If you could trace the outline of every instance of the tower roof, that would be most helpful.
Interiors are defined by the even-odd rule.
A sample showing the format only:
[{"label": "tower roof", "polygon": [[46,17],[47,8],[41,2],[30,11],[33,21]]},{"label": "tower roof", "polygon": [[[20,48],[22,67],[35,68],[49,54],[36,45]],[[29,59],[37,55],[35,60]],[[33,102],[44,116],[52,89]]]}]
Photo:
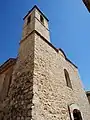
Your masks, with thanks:
[{"label": "tower roof", "polygon": [[36,8],[45,18],[48,22],[49,20],[48,19],[40,9],[35,5],[26,15],[23,19],[24,20],[33,10],[34,9]]}]

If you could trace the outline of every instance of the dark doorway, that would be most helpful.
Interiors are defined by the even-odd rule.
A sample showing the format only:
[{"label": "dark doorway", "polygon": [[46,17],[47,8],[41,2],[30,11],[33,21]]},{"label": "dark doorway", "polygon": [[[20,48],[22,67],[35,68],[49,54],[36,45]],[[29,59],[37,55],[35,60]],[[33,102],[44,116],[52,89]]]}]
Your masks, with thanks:
[{"label": "dark doorway", "polygon": [[74,108],[73,113],[74,120],[82,120],[81,112],[79,110],[75,109]]}]

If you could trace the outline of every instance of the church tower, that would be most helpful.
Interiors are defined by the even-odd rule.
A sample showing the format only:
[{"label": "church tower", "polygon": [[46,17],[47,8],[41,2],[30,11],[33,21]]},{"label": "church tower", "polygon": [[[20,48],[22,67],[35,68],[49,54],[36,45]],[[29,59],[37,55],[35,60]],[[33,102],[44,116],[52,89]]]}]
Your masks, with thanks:
[{"label": "church tower", "polygon": [[90,118],[90,106],[86,95],[79,77],[78,70],[77,66],[72,63],[66,56],[63,50],[55,48],[51,43],[50,40],[49,30],[48,23],[49,22],[45,15],[41,12],[37,6],[34,6],[23,19],[24,19],[24,24],[23,28],[22,39],[20,42],[20,46],[19,51],[16,62],[15,62],[12,75],[12,78],[8,94],[8,96],[6,99],[5,105],[6,105],[3,109],[3,119],[6,120],[89,120]]},{"label": "church tower", "polygon": [[22,38],[23,39],[31,33],[35,31],[37,32],[47,40],[50,41],[49,30],[48,23],[49,21],[45,16],[38,8],[37,6],[34,6],[23,19],[24,21],[23,33]]}]

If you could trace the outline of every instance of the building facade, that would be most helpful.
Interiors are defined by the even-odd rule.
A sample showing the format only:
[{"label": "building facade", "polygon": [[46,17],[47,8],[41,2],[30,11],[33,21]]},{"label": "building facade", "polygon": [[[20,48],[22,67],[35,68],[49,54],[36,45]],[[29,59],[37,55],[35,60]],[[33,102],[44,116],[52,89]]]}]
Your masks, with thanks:
[{"label": "building facade", "polygon": [[46,17],[39,9],[37,6],[34,6],[28,13],[24,18],[24,24],[23,28],[22,39],[20,42],[20,46],[18,55],[16,59],[11,58],[4,63],[4,64],[0,66],[0,120],[89,120],[90,118],[90,106],[85,92],[82,86],[81,80],[80,80],[78,72],[78,68],[67,58],[64,52],[60,49],[55,48],[50,41],[49,29],[48,24],[49,20]]}]

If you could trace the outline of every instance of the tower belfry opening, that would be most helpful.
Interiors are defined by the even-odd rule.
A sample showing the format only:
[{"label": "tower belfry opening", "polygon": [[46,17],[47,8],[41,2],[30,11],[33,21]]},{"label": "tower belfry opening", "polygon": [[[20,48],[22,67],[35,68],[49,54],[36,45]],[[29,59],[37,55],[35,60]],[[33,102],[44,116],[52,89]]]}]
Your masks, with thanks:
[{"label": "tower belfry opening", "polygon": [[31,20],[31,16],[30,15],[27,19],[27,26],[29,24]]}]

